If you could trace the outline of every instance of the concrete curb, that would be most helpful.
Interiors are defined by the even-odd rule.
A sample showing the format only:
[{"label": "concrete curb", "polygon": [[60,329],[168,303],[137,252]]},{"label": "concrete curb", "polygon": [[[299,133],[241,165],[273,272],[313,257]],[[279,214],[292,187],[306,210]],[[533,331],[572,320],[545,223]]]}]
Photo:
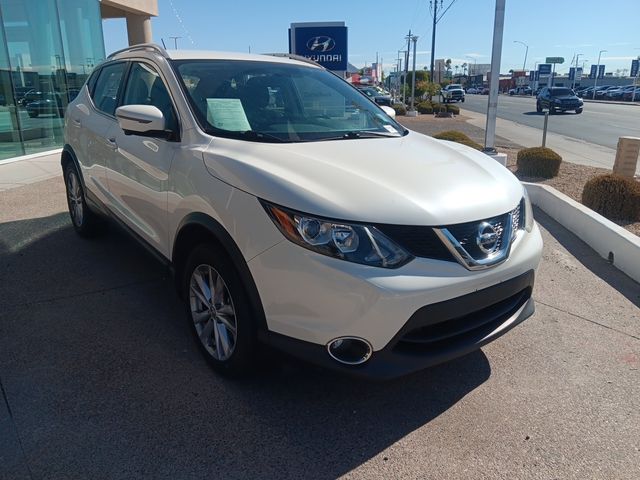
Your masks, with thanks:
[{"label": "concrete curb", "polygon": [[616,101],[602,100],[598,100],[588,99],[582,98],[583,101],[587,103],[597,103],[606,104],[625,105],[629,105],[640,106],[640,103],[628,101]]},{"label": "concrete curb", "polygon": [[604,258],[609,260],[617,268],[636,281],[640,283],[640,238],[602,216],[570,198],[550,186],[525,182],[522,182],[525,186],[533,204],[537,206],[554,219],[577,236]]}]

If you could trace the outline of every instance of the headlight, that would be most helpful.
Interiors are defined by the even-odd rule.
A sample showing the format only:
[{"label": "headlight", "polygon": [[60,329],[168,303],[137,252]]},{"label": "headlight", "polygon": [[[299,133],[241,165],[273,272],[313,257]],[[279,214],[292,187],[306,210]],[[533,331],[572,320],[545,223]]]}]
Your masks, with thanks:
[{"label": "headlight", "polygon": [[523,186],[523,190],[525,209],[524,213],[525,217],[525,228],[527,232],[531,232],[533,228],[534,222],[532,206],[526,187]]},{"label": "headlight", "polygon": [[291,210],[262,201],[263,206],[277,227],[287,239],[305,248],[321,254],[355,263],[386,268],[397,268],[405,264],[413,258],[409,253],[389,239],[373,226],[348,223],[319,218]]}]

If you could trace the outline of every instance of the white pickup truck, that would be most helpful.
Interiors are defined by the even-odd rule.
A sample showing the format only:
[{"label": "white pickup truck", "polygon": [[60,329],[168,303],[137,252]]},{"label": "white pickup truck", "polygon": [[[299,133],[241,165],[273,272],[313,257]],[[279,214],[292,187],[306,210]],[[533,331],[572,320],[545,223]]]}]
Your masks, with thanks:
[{"label": "white pickup truck", "polygon": [[463,88],[460,84],[450,84],[441,90],[441,95],[443,103],[448,103],[452,101],[458,101],[465,102],[465,92]]}]

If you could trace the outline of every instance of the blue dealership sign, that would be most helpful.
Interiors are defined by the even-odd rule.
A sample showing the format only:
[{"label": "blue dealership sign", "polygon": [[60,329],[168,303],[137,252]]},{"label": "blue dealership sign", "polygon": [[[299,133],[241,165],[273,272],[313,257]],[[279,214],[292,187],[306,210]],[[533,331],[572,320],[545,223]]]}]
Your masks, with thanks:
[{"label": "blue dealership sign", "polygon": [[292,37],[291,53],[306,57],[318,63],[329,70],[338,71],[347,71],[347,26],[329,26],[325,25],[299,26],[292,25],[293,28]]},{"label": "blue dealership sign", "polygon": [[589,79],[595,79],[596,77],[597,70],[597,66],[596,64],[592,64],[590,68]]},{"label": "blue dealership sign", "polygon": [[574,67],[570,67],[569,72],[569,80],[573,81],[575,78],[576,72],[576,68]]},{"label": "blue dealership sign", "polygon": [[542,76],[549,75],[551,74],[552,66],[551,64],[539,64],[538,67],[539,75]]},{"label": "blue dealership sign", "polygon": [[598,79],[600,79],[604,78],[605,74],[605,65],[599,65],[598,70]]},{"label": "blue dealership sign", "polygon": [[534,71],[530,71],[529,76],[530,83],[531,81],[532,83],[535,79],[535,74],[536,72]]},{"label": "blue dealership sign", "polygon": [[640,63],[640,59],[634,59],[636,60],[632,60],[630,77],[637,77],[639,72]]}]

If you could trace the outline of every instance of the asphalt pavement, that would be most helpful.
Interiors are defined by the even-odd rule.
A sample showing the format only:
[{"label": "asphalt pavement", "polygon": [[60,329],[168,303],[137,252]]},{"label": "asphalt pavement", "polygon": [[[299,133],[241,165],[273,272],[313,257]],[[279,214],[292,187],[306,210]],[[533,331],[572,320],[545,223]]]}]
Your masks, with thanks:
[{"label": "asphalt pavement", "polygon": [[[615,149],[619,136],[640,136],[640,105],[627,105],[589,102],[585,102],[583,114],[575,114],[574,112],[560,113],[549,117],[548,131],[561,135],[609,148]],[[539,129],[543,129],[544,115],[536,112],[535,97],[499,95],[498,104],[498,117],[507,120]],[[487,108],[488,96],[482,95],[466,95],[465,102],[461,107],[479,113],[486,114]]]},{"label": "asphalt pavement", "polygon": [[0,479],[155,478],[285,478],[556,479],[640,479],[640,287],[544,214],[537,211],[545,242],[544,255],[536,280],[537,314],[497,341],[463,358],[387,383],[367,383],[313,367],[285,357],[272,356],[252,379],[232,382],[215,375],[198,353],[168,274],[141,247],[114,228],[103,237],[88,241],[75,236],[66,212],[60,177],[0,192],[0,388]]}]

